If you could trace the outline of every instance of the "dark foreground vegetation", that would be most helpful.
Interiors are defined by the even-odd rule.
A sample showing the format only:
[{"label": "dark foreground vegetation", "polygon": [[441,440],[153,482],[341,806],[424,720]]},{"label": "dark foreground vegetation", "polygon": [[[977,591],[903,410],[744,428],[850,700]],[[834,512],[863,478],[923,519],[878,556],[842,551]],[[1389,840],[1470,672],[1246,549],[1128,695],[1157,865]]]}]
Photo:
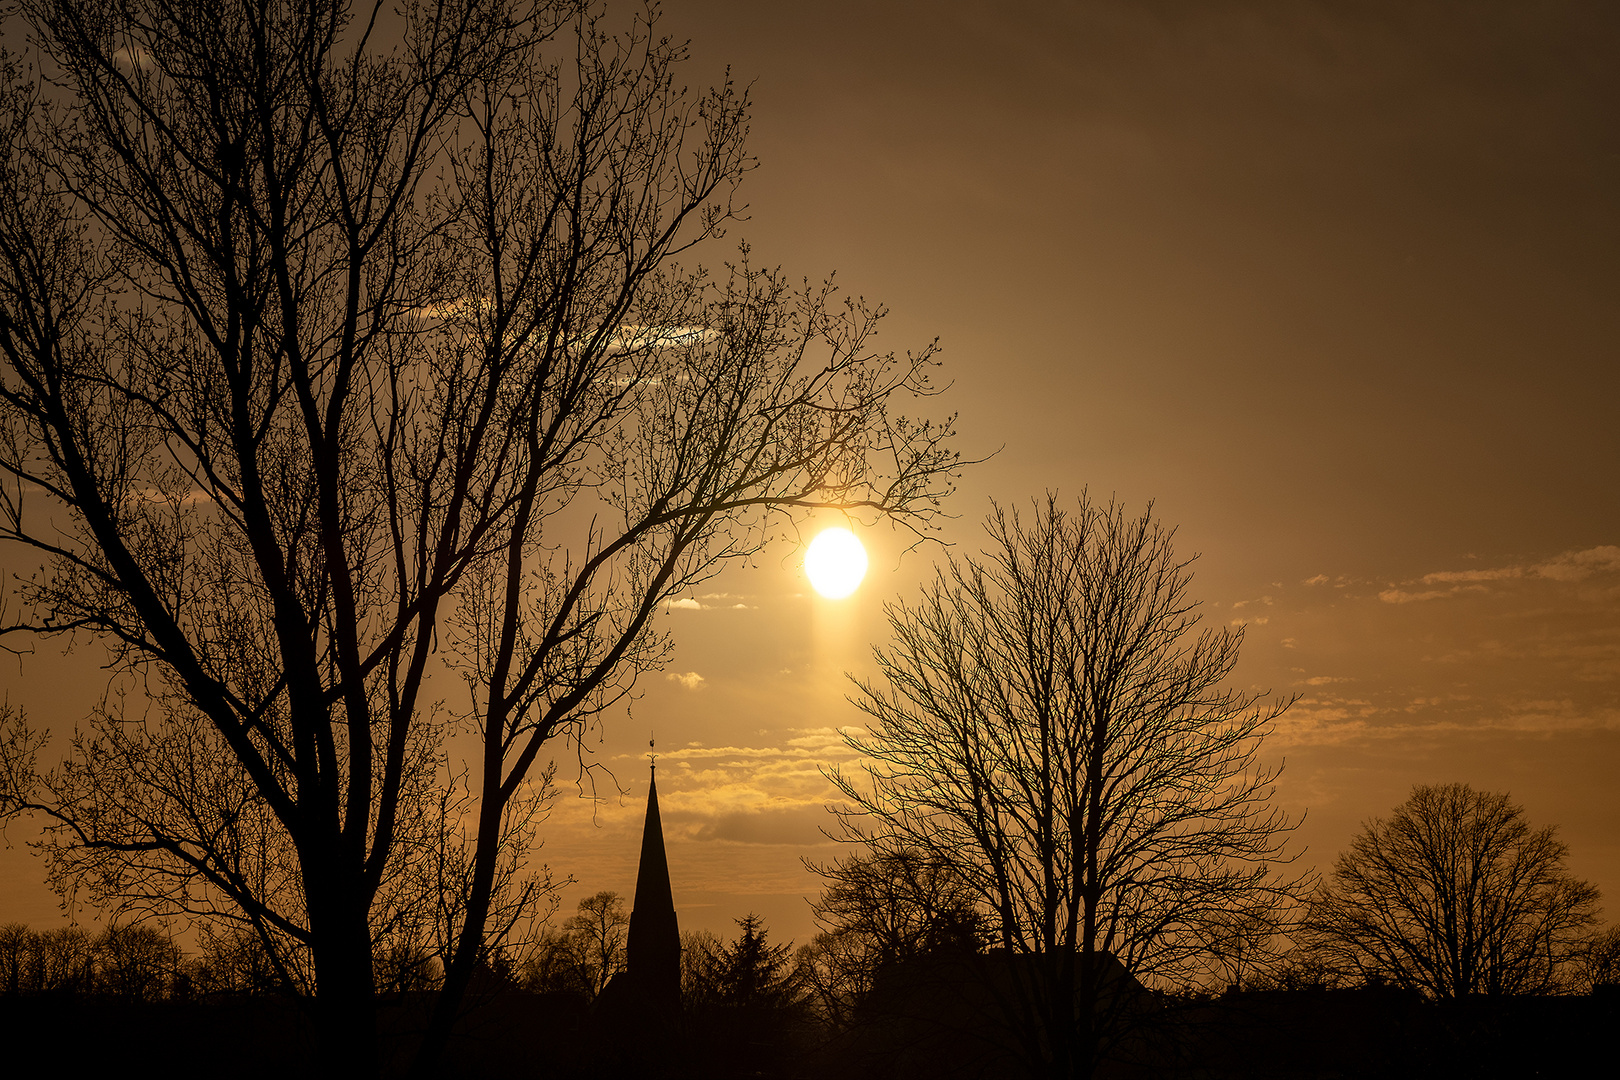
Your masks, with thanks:
[{"label": "dark foreground vegetation", "polygon": [[[864,986],[832,979],[835,932],[796,950],[772,942],[760,919],[745,916],[730,942],[703,932],[684,934],[681,1010],[667,1016],[616,1006],[605,988],[624,963],[624,908],[615,893],[598,893],[556,930],[540,936],[522,963],[480,970],[442,1062],[442,1076],[572,1078],[636,1075],[667,1077],[895,1078],[1010,1077],[1030,1075],[1019,1033],[1001,996],[1016,986],[1020,961],[976,947],[961,932],[960,912],[944,907],[934,933],[912,934],[913,947],[868,969]],[[1593,980],[1613,976],[1613,956],[1594,956],[1584,985],[1566,984],[1563,995],[1437,998],[1293,957],[1222,993],[1149,991],[1118,967],[1104,983],[1123,1031],[1093,1075],[1119,1078],[1518,1077],[1575,1074],[1607,1054],[1620,1018],[1620,985]],[[167,1073],[278,1077],[322,1074],[322,1049],[307,1008],[260,977],[250,951],[211,946],[189,956],[153,926],[113,928],[92,936],[75,926],[39,933],[15,924],[0,929],[0,1033],[10,1066],[77,1075],[160,1067]],[[379,1066],[384,1076],[406,1075],[429,1026],[438,971],[428,964],[389,970],[381,979],[420,987],[386,993],[379,1000]],[[852,936],[847,890],[834,890],[844,940]]]},{"label": "dark foreground vegetation", "polygon": [[[1097,1071],[1100,1077],[1513,1077],[1575,1075],[1612,1052],[1612,1033],[1620,1024],[1620,993],[1611,988],[1590,995],[1434,1002],[1390,988],[1238,992],[1207,1000],[1165,1001],[1132,1041]],[[643,1025],[604,1015],[579,994],[535,992],[486,984],[457,1028],[446,1054],[443,1075],[565,1078],[614,1076],[831,1078],[1020,1076],[986,1015],[968,1025],[907,1015],[903,1003],[871,1008],[850,1030],[835,1032],[804,1011],[762,1015],[739,1005],[689,1007],[675,1023]],[[184,1000],[138,1001],[105,996],[51,993],[0,999],[0,1033],[17,1076],[51,1067],[60,1076],[160,1067],[165,1073],[277,1077],[320,1074],[316,1036],[296,1001],[279,996],[207,995]],[[415,992],[384,997],[379,1022],[384,1075],[401,1075],[427,1022],[431,995]]]}]

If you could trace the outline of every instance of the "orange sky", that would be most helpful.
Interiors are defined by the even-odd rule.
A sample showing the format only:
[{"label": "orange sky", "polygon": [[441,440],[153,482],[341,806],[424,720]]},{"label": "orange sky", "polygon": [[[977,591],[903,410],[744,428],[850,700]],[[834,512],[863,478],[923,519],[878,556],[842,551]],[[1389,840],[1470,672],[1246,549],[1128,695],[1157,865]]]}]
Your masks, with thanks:
[{"label": "orange sky", "polygon": [[[1241,680],[1301,697],[1262,756],[1287,762],[1278,797],[1306,819],[1304,861],[1326,866],[1367,816],[1386,813],[1417,783],[1464,782],[1514,793],[1535,824],[1560,824],[1575,869],[1620,908],[1620,586],[1620,128],[1620,15],[1607,3],[855,3],[668,2],[667,29],[693,39],[692,84],[716,79],[725,64],[755,89],[751,218],[731,233],[795,275],[824,276],[893,308],[881,340],[898,349],[939,338],[967,453],[1001,452],[966,476],[944,539],[975,551],[988,497],[1023,502],[1049,488],[1155,503],[1186,553],[1201,552],[1194,584],[1211,620],[1248,624]],[[605,887],[632,894],[649,728],[654,729],[676,905],[684,928],[729,929],[732,918],[757,909],[782,940],[810,933],[802,857],[825,858],[822,764],[842,759],[833,729],[859,721],[843,689],[885,634],[881,602],[914,591],[938,551],[899,556],[897,538],[875,533],[869,581],[847,602],[810,597],[791,550],[775,549],[668,614],[678,649],[668,676],[648,678],[633,717],[607,726],[595,751],[630,791],[622,802],[558,801],[542,858],[579,880],[564,902]],[[0,690],[58,730],[70,728],[87,699],[64,690],[90,663],[43,657],[0,667]],[[0,853],[0,921],[59,918],[34,864],[18,851]]]}]

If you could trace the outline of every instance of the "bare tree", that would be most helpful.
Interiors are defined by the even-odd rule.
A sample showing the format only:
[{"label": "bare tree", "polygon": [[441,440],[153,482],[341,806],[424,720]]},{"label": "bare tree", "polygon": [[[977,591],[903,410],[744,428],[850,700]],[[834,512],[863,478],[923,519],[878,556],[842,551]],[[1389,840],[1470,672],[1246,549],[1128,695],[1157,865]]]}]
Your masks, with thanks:
[{"label": "bare tree", "polygon": [[869,732],[846,738],[868,760],[863,775],[830,774],[850,805],[840,815],[848,835],[881,851],[914,850],[955,870],[988,916],[1004,972],[985,981],[1007,987],[1002,1004],[1031,1070],[1055,1076],[1088,1075],[1118,1033],[1132,1002],[1117,967],[1146,982],[1182,983],[1205,959],[1204,927],[1214,913],[1269,911],[1291,888],[1275,873],[1290,824],[1269,803],[1275,773],[1255,764],[1259,740],[1288,702],[1268,703],[1222,687],[1237,661],[1241,630],[1198,630],[1187,565],[1173,554],[1170,533],[1145,513],[1136,519],[1082,496],[1071,512],[1050,495],[1029,524],[996,506],[986,525],[991,544],[983,559],[950,559],[917,603],[888,606],[893,645],[874,651],[882,681],[858,682],[854,702],[876,722]]},{"label": "bare tree", "polygon": [[822,1016],[836,1027],[847,1026],[870,992],[882,967],[941,949],[975,951],[986,939],[985,919],[974,895],[952,865],[930,858],[915,848],[884,852],[860,852],[826,866],[810,866],[828,880],[812,911],[821,930],[796,957],[805,981]]},{"label": "bare tree", "polygon": [[579,901],[577,912],[564,923],[563,930],[571,939],[582,970],[586,975],[590,996],[598,996],[613,976],[625,967],[627,934],[630,918],[619,895],[612,891],[602,891]]},{"label": "bare tree", "polygon": [[840,928],[818,933],[795,954],[795,962],[805,989],[809,1005],[822,1022],[834,1031],[846,1030],[854,1026],[860,1010],[870,998],[878,975],[885,962],[872,940],[851,929]]},{"label": "bare tree", "polygon": [[[1593,934],[1582,948],[1579,959],[1579,987],[1591,993],[1600,987],[1620,986],[1620,926],[1610,926],[1603,931]],[[5,957],[4,946],[4,928],[0,928],[0,957]]]},{"label": "bare tree", "polygon": [[430,991],[440,985],[441,971],[437,957],[423,942],[406,939],[397,939],[388,943],[374,961],[375,984],[379,992],[389,994]]},{"label": "bare tree", "polygon": [[681,931],[681,949],[680,962],[682,1007],[690,1013],[716,1004],[722,981],[721,971],[726,945],[716,934],[707,930]]},{"label": "bare tree", "polygon": [[169,935],[153,925],[115,925],[107,927],[92,943],[97,992],[137,1002],[160,1000],[171,996],[179,977],[183,960],[182,951]]},{"label": "bare tree", "polygon": [[0,925],[0,992],[14,996],[22,992],[25,987],[26,972],[31,944],[32,933],[26,924],[14,922]]},{"label": "bare tree", "polygon": [[293,988],[282,983],[282,972],[272,960],[259,934],[251,927],[224,921],[207,921],[199,926],[201,961],[197,979],[199,992],[233,995],[261,995],[291,992]]},{"label": "bare tree", "polygon": [[885,960],[898,959],[944,947],[977,947],[982,931],[982,914],[977,907],[977,900],[953,864],[934,858],[913,847],[857,854],[814,869],[828,881],[812,910],[819,926],[830,931],[849,929],[868,937]]},{"label": "bare tree", "polygon": [[591,993],[591,978],[579,954],[575,938],[557,928],[544,927],[528,943],[517,966],[517,980],[524,989],[537,993],[564,992],[589,997]]},{"label": "bare tree", "polygon": [[31,984],[36,991],[63,994],[90,992],[94,984],[94,952],[89,934],[76,923],[37,933],[33,938]]},{"label": "bare tree", "polygon": [[1546,993],[1562,988],[1578,963],[1597,922],[1599,891],[1569,874],[1564,866],[1568,851],[1551,826],[1534,829],[1506,794],[1479,792],[1464,784],[1420,786],[1386,819],[1374,818],[1365,824],[1312,901],[1306,925],[1310,947],[1328,963],[1445,1000],[1468,996]]},{"label": "bare tree", "polygon": [[1205,986],[1216,991],[1246,989],[1275,985],[1285,961],[1287,943],[1282,931],[1297,924],[1293,909],[1280,906],[1244,910],[1211,912],[1204,920],[1201,932],[1206,944]]},{"label": "bare tree", "polygon": [[[523,852],[546,787],[545,747],[613,708],[669,650],[654,618],[666,601],[758,549],[803,512],[829,506],[926,529],[956,465],[947,429],[894,414],[900,396],[928,393],[932,348],[899,358],[869,347],[881,311],[738,261],[717,275],[680,262],[684,252],[723,233],[746,157],[747,100],[729,84],[692,97],[674,79],[683,48],[655,32],[652,7],[617,34],[586,4],[419,0],[402,4],[22,0],[34,73],[6,58],[0,198],[0,533],[18,560],[23,632],[89,635],[109,645],[116,686],[58,769],[12,775],[3,810],[48,815],[52,883],[122,912],[228,923],[256,937],[280,985],[312,995],[330,1069],[363,1075],[375,1070],[375,962],[380,948],[418,932],[424,904],[442,929],[444,981],[422,1060],[438,1053],[473,970],[539,887],[523,883]],[[423,681],[446,662],[466,681],[467,702],[445,713],[426,706]],[[454,731],[479,740],[465,772],[447,754]]]}]

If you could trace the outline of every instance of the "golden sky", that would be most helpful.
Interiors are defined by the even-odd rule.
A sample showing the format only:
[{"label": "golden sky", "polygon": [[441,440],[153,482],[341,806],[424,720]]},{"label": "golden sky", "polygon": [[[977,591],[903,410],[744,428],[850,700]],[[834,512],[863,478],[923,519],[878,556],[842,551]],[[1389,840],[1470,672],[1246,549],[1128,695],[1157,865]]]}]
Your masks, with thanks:
[{"label": "golden sky", "polygon": [[[844,289],[891,305],[881,342],[900,350],[939,337],[967,454],[999,453],[966,475],[943,539],[973,553],[989,498],[1022,503],[1048,489],[1154,503],[1185,554],[1200,553],[1194,588],[1212,622],[1246,624],[1241,682],[1300,697],[1261,756],[1286,762],[1278,799],[1308,819],[1298,834],[1306,863],[1326,867],[1366,817],[1387,813],[1416,784],[1458,781],[1513,794],[1536,824],[1559,824],[1575,872],[1595,882],[1620,910],[1620,441],[1620,71],[1620,10],[1603,3],[1145,3],[755,2],[668,0],[666,29],[694,41],[688,81],[754,80],[750,219],[733,229],[763,263],[816,279],[835,269]],[[886,638],[881,602],[914,592],[939,549],[900,554],[901,538],[874,532],[868,581],[846,602],[814,598],[786,546],[721,577],[666,616],[678,650],[628,718],[608,724],[595,751],[629,793],[594,805],[567,789],[546,827],[545,861],[578,879],[564,903],[605,887],[632,894],[650,729],[655,732],[674,893],[683,928],[729,929],[732,918],[757,909],[779,938],[805,940],[815,885],[798,858],[826,858],[823,764],[843,759],[835,729],[859,722],[843,680]],[[41,657],[0,668],[0,690],[61,731],[85,701],[54,687],[87,665]],[[58,918],[32,864],[17,850],[0,853],[0,921]]]}]

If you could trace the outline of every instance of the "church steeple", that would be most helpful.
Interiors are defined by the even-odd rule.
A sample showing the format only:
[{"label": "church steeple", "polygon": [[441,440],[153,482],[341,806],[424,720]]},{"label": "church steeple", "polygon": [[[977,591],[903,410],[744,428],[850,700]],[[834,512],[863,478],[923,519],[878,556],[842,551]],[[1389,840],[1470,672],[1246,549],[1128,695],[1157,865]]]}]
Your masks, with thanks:
[{"label": "church steeple", "polygon": [[680,971],[680,941],[662,832],[656,785],[656,767],[654,763],[651,776],[636,888],[627,941],[627,974],[640,993],[651,1000],[674,1004],[679,1000]]}]

